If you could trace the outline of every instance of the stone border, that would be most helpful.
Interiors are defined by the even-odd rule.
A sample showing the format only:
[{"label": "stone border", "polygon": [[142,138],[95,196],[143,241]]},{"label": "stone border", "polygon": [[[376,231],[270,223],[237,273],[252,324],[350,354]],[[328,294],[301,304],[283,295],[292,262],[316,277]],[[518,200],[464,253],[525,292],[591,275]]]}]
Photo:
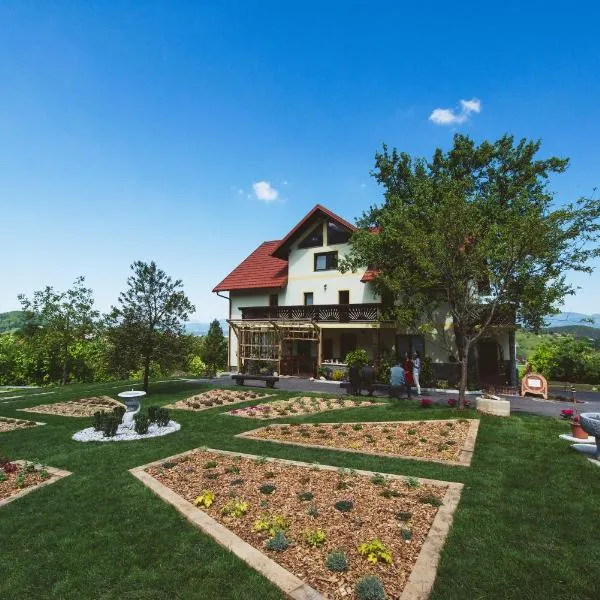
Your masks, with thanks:
[{"label": "stone border", "polygon": [[[160,465],[166,461],[173,461],[199,451],[212,452],[228,456],[239,456],[251,459],[262,458],[256,455],[209,448],[197,448],[128,470],[131,474],[145,485],[156,495],[179,511],[190,523],[208,535],[220,545],[232,552],[294,600],[327,600],[320,593],[238,536],[197,507],[145,472],[147,468]],[[439,486],[446,486],[447,490],[401,595],[399,600],[426,600],[430,593],[436,577],[439,557],[453,520],[454,513],[460,500],[463,484],[422,478],[417,478],[420,483]],[[298,461],[266,457],[266,461],[288,465],[315,468],[314,464]],[[317,465],[320,470],[338,471],[339,467],[328,465]],[[355,470],[360,475],[371,477],[379,473],[373,471]],[[390,474],[384,475],[391,479],[403,479],[404,475]]]},{"label": "stone border", "polygon": [[[66,477],[72,474],[71,472],[51,467],[43,467],[53,476],[35,485],[24,489],[8,498],[0,499],[0,508],[1,508],[14,501],[40,488],[54,483],[65,477]],[[23,460],[10,461],[15,464],[22,465],[26,464],[27,461]],[[35,464],[36,470],[40,470],[43,465]]]},{"label": "stone border", "polygon": [[[289,425],[289,423],[277,423],[236,434],[235,437],[257,441],[319,449],[370,455],[396,459],[400,459],[439,463],[445,465],[470,467],[475,447],[480,421],[479,419],[466,419],[470,425],[464,445],[461,449],[457,460],[449,460],[438,458],[407,456],[398,454],[378,452],[369,452],[362,449],[344,448],[338,448],[330,446],[283,440],[276,440],[254,437],[256,433],[270,427],[279,427]],[[363,424],[386,424],[409,423],[458,421],[458,419],[437,419],[432,420],[388,421],[359,421],[355,423]],[[324,422],[319,425],[330,425],[339,424],[339,422]],[[344,424],[353,424],[354,422],[344,422]]]}]

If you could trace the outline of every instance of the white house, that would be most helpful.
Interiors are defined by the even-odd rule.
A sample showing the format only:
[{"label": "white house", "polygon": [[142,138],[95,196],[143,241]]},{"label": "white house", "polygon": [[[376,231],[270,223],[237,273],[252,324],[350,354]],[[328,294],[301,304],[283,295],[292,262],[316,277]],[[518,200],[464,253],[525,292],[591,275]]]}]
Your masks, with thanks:
[{"label": "white house", "polygon": [[[428,335],[399,329],[394,323],[380,321],[382,302],[372,286],[373,274],[366,267],[363,271],[342,273],[337,270],[338,259],[349,251],[348,239],[356,227],[321,205],[317,205],[281,239],[264,242],[243,261],[212,290],[220,295],[228,291],[229,309],[229,364],[232,369],[244,372],[266,365],[282,374],[311,376],[316,374],[319,366],[343,365],[346,354],[355,348],[365,348],[376,364],[383,353],[395,358],[416,350],[433,361],[436,378],[450,380],[456,378],[458,371],[453,356],[455,352],[451,321],[443,314]],[[505,330],[496,332],[495,337],[481,340],[478,346],[478,376],[481,381],[502,385],[510,382],[511,358],[514,365],[514,332]]]}]

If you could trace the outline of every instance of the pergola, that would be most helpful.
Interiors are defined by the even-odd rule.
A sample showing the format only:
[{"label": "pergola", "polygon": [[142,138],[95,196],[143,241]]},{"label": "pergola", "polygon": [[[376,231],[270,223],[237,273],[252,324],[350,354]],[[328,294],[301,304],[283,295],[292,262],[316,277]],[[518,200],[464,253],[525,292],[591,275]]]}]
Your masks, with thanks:
[{"label": "pergola", "polygon": [[308,341],[314,341],[318,343],[319,361],[320,365],[321,330],[314,321],[229,320],[227,321],[238,338],[238,351],[237,362],[238,372],[244,372],[243,368],[246,362],[254,360],[273,363],[274,368],[281,374],[281,362],[283,358],[284,343],[297,340]]}]

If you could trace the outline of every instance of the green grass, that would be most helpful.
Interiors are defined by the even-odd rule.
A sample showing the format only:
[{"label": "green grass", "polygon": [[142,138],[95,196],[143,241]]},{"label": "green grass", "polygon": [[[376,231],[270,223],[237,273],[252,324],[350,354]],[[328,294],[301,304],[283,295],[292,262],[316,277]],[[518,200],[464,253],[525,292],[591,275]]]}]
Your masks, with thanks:
[{"label": "green grass", "polygon": [[[266,423],[223,415],[223,406],[198,413],[176,411],[181,431],[163,438],[128,443],[82,444],[69,439],[74,432],[88,425],[89,420],[36,414],[47,426],[0,434],[0,455],[39,461],[72,471],[73,475],[0,509],[0,598],[21,599],[209,599],[270,600],[284,596],[245,564],[187,523],[174,509],[162,502],[126,471],[130,468],[202,445],[225,449],[377,471],[466,483],[441,559],[436,583],[431,600],[596,598],[600,576],[600,537],[596,528],[600,511],[600,471],[556,437],[567,428],[563,422],[520,414],[508,419],[483,417],[471,468],[297,447],[233,438],[234,434]],[[377,406],[280,420],[310,422],[334,419],[344,421],[445,418],[457,414],[451,408],[418,409],[416,402]],[[24,417],[16,408],[102,393],[112,394],[128,386],[113,384],[71,386],[50,395],[25,398],[0,405],[0,415]],[[202,386],[176,381],[153,385],[145,405],[168,403],[203,390]]]}]

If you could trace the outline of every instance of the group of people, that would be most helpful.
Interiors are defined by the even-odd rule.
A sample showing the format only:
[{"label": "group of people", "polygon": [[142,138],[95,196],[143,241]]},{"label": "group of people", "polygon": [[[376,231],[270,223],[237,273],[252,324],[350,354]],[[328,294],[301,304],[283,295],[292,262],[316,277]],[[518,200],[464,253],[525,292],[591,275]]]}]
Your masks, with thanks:
[{"label": "group of people", "polygon": [[[415,351],[411,357],[406,351],[402,360],[390,368],[390,396],[397,398],[401,397],[403,391],[406,392],[407,397],[410,398],[413,385],[417,387],[417,394],[421,395],[420,380],[421,360],[419,352]],[[349,379],[349,393],[353,395],[361,395],[363,389],[368,392],[369,396],[373,396],[373,389],[376,378],[376,371],[372,362],[360,369],[358,366],[351,366],[348,373]]]}]

